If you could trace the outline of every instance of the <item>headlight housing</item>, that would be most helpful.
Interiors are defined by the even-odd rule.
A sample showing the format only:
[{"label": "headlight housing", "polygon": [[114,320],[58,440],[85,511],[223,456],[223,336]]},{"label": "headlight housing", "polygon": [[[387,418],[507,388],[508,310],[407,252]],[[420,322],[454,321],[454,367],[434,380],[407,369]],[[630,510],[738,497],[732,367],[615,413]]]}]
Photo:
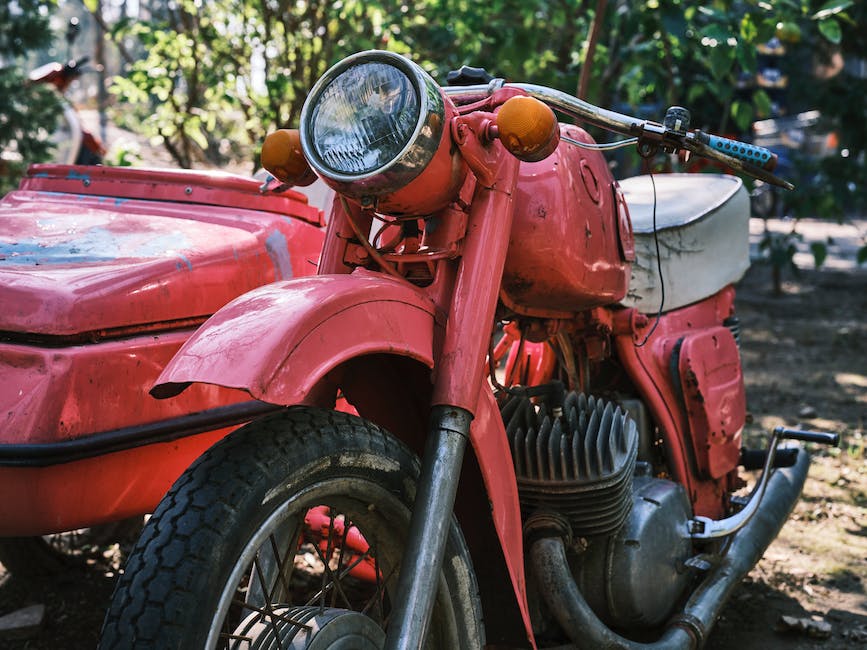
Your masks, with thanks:
[{"label": "headlight housing", "polygon": [[[303,151],[312,169],[336,190],[384,212],[395,214],[428,212],[443,206],[449,200],[439,194],[453,194],[456,182],[463,179],[463,166],[458,157],[450,152],[450,140],[445,127],[455,111],[434,80],[417,65],[397,54],[381,51],[366,51],[351,56],[332,67],[313,87],[302,109],[300,133]],[[430,169],[438,170],[425,186],[435,188],[412,196],[403,190]],[[430,193],[438,195],[436,201],[430,201]]]}]

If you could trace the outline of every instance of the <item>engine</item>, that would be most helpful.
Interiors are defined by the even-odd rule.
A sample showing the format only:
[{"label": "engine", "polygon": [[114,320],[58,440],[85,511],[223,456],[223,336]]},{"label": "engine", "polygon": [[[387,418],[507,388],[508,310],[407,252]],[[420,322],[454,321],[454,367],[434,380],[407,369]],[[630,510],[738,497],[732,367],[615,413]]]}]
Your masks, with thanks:
[{"label": "engine", "polygon": [[566,391],[556,382],[542,387],[514,390],[500,407],[512,451],[524,521],[531,524],[552,516],[567,521],[575,542],[569,564],[576,583],[598,617],[613,628],[652,628],[666,621],[691,581],[692,575],[684,563],[693,555],[686,522],[692,516],[689,501],[681,485],[651,475],[650,464],[638,461],[639,430],[632,418],[614,402]]}]

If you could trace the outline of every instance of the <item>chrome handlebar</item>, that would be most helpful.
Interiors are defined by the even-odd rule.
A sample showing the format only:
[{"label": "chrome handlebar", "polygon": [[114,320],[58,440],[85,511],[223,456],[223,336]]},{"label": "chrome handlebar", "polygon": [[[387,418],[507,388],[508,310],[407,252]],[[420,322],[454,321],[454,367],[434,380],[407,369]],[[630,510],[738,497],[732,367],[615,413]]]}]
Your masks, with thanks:
[{"label": "chrome handlebar", "polygon": [[788,189],[794,189],[793,185],[755,164],[757,147],[743,143],[749,154],[740,159],[737,149],[729,148],[727,153],[715,145],[722,139],[715,136],[709,136],[699,131],[680,131],[669,129],[661,124],[602,108],[558,90],[539,85],[522,83],[506,83],[501,79],[494,79],[488,84],[482,85],[443,87],[445,94],[458,104],[466,104],[485,99],[501,88],[516,88],[541,101],[557,111],[607,130],[629,136],[638,138],[639,152],[643,146],[647,153],[654,153],[658,147],[671,152],[682,150],[719,162],[729,167],[769,183]]}]

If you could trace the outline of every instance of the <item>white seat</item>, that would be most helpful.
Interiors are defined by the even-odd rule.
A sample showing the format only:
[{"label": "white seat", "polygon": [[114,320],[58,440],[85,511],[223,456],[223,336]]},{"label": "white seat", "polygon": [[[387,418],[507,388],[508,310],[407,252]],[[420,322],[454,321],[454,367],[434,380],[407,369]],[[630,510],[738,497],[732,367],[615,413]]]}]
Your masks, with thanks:
[{"label": "white seat", "polygon": [[[665,291],[664,312],[702,300],[741,278],[749,266],[749,197],[739,177],[720,174],[653,174],[656,190],[656,221]],[[620,182],[629,210],[635,237],[636,260],[633,264],[629,290],[621,304],[638,309],[641,313],[652,314],[659,310],[662,297],[653,230],[653,212],[654,192],[649,175],[627,178]]]}]

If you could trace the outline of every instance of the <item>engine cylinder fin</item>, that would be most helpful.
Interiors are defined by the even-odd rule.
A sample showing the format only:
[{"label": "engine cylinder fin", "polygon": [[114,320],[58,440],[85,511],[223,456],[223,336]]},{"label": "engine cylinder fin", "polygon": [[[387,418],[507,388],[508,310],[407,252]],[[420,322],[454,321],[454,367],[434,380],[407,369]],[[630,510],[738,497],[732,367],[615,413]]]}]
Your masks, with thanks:
[{"label": "engine cylinder fin", "polygon": [[575,534],[581,536],[609,535],[619,529],[632,506],[631,489],[638,444],[637,426],[619,406],[610,401],[571,392],[559,404],[537,397],[535,405],[525,393],[512,396],[501,408],[513,457],[522,509],[525,515],[540,511],[554,511],[568,518]]}]

